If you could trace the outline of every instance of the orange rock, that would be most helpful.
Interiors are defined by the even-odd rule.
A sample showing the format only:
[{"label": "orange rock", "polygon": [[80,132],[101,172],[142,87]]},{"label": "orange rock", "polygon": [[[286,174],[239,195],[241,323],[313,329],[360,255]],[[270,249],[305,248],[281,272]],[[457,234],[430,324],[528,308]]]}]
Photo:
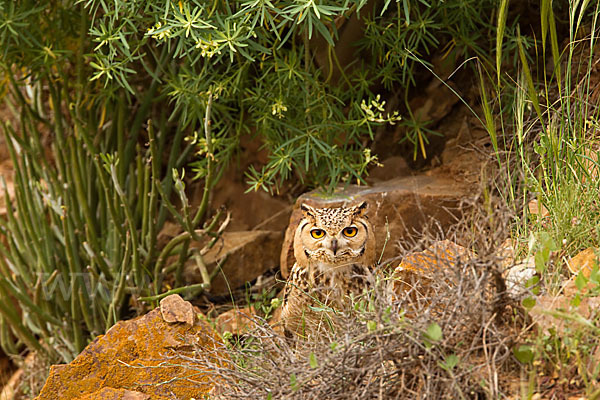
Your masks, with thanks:
[{"label": "orange rock", "polygon": [[107,387],[90,394],[85,395],[76,399],[77,400],[149,400],[151,399],[150,395],[138,392],[121,389],[116,389]]},{"label": "orange rock", "polygon": [[424,251],[412,253],[406,256],[394,272],[394,292],[399,293],[412,289],[418,282],[422,287],[435,271],[454,267],[459,262],[463,262],[475,256],[473,252],[449,240],[437,241]]},{"label": "orange rock", "polygon": [[396,273],[401,273],[404,271],[410,271],[422,273],[426,272],[432,268],[438,269],[443,268],[447,268],[455,266],[457,261],[464,261],[475,256],[470,250],[469,250],[449,240],[443,240],[435,243],[425,250],[421,252],[411,253],[404,258],[401,263],[396,269]]},{"label": "orange rock", "polygon": [[[224,347],[217,334],[203,319],[197,318],[193,324],[179,322],[171,323],[165,321],[159,307],[143,316],[132,320],[118,322],[104,335],[97,338],[85,348],[79,356],[69,364],[51,366],[50,375],[37,399],[42,400],[99,399],[91,395],[102,388],[125,389],[149,395],[152,400],[203,398],[210,391],[216,378],[216,373],[212,371],[202,372],[198,363],[190,359],[194,356],[193,350],[196,346],[202,349],[202,354],[216,364],[221,365],[225,363]],[[178,303],[172,299],[166,303]],[[119,397],[105,397],[110,399]],[[182,355],[188,358],[177,357]]]},{"label": "orange rock", "polygon": [[569,269],[572,274],[577,274],[581,271],[585,277],[589,279],[593,268],[595,264],[598,265],[598,258],[596,255],[596,249],[592,247],[582,251],[572,258],[567,264]]}]

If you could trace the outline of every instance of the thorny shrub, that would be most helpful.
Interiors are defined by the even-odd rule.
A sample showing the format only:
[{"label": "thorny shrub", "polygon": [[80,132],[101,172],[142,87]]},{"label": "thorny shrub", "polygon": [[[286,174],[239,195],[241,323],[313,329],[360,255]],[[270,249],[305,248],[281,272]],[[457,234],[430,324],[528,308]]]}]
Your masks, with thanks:
[{"label": "thorny shrub", "polygon": [[[502,276],[502,259],[497,256],[499,242],[492,246],[493,238],[506,234],[507,216],[479,214],[456,229],[453,239],[466,244],[483,243],[477,254],[457,262],[449,262],[439,258],[438,267],[416,275],[394,275],[385,263],[377,274],[382,278],[348,309],[339,312],[335,331],[324,330],[307,341],[301,338],[288,338],[260,317],[249,317],[252,331],[240,336],[225,335],[224,357],[235,363],[218,365],[200,348],[195,355],[198,370],[208,371],[216,386],[212,398],[231,399],[280,398],[311,399],[315,398],[344,399],[398,398],[403,399],[495,399],[514,391],[510,380],[518,380],[519,366],[512,354],[525,320],[518,304],[508,296]],[[434,235],[428,234],[415,241],[409,250],[421,250],[433,242]],[[496,230],[485,239],[480,236],[491,228]]]}]

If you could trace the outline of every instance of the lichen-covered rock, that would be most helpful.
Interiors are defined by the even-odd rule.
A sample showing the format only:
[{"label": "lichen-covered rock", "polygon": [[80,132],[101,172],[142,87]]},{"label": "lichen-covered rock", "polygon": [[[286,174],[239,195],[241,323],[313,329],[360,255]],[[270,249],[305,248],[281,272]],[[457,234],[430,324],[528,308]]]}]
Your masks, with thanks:
[{"label": "lichen-covered rock", "polygon": [[444,227],[456,222],[461,213],[461,203],[470,197],[472,191],[469,185],[447,177],[421,175],[413,177],[406,177],[377,183],[370,187],[352,185],[335,193],[329,197],[325,197],[318,191],[309,192],[299,197],[294,207],[284,239],[280,260],[282,275],[286,278],[294,263],[293,248],[294,233],[302,215],[299,205],[305,203],[314,207],[333,207],[365,201],[369,204],[367,215],[375,230],[377,255],[383,254],[382,261],[392,257],[397,253],[396,243],[421,231],[431,218]]},{"label": "lichen-covered rock", "polygon": [[411,253],[404,257],[399,266],[395,270],[395,274],[401,274],[409,272],[420,274],[425,274],[429,271],[443,269],[451,268],[455,266],[457,262],[465,262],[470,259],[475,257],[475,254],[468,249],[449,240],[442,240],[434,243],[423,251]]},{"label": "lichen-covered rock", "polygon": [[597,248],[591,247],[582,251],[569,260],[567,264],[569,271],[573,274],[577,274],[582,273],[585,277],[589,279],[594,268],[596,265],[600,264],[600,260],[597,255],[598,253]]},{"label": "lichen-covered rock", "polygon": [[151,400],[150,395],[139,392],[126,390],[122,389],[116,389],[107,387],[86,395],[77,398],[76,400]]},{"label": "lichen-covered rock", "polygon": [[[192,356],[193,347],[205,348],[207,354],[219,355],[223,345],[215,331],[203,319],[195,317],[192,324],[185,322],[168,323],[163,319],[163,315],[184,315],[180,320],[187,320],[187,312],[181,312],[184,302],[174,298],[180,296],[172,295],[161,301],[162,310],[158,308],[141,317],[131,320],[118,322],[104,335],[99,337],[87,346],[77,358],[67,365],[58,365],[51,367],[50,375],[37,400],[97,399],[133,399],[137,397],[111,397],[114,393],[106,391],[108,397],[95,397],[91,395],[104,388],[125,389],[141,393],[154,400],[201,398],[214,387],[214,371],[202,372],[194,362],[180,356]],[[169,310],[170,306],[178,309]],[[219,366],[219,360],[214,361]],[[189,310],[188,306],[182,309]]]},{"label": "lichen-covered rock", "polygon": [[448,240],[442,240],[434,243],[423,251],[411,253],[405,256],[399,265],[395,268],[393,276],[394,290],[398,294],[412,289],[417,285],[423,287],[427,286],[428,280],[433,278],[436,273],[439,277],[439,271],[447,270],[455,267],[460,262],[466,262],[476,255],[466,248]]}]

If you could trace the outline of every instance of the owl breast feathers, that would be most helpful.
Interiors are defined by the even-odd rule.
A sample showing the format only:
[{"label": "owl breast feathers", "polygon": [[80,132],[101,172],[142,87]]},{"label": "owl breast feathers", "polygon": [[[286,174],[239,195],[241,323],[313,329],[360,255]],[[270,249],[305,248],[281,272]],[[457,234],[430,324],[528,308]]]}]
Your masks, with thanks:
[{"label": "owl breast feathers", "polygon": [[[351,295],[360,295],[367,286],[375,260],[375,236],[366,214],[367,204],[363,202],[353,206],[317,208],[305,204],[301,205],[303,216],[295,232],[294,241],[294,253],[296,261],[286,285],[282,317],[286,330],[298,332],[301,326],[304,333],[307,328],[313,332],[317,326],[321,326],[324,315],[310,310],[308,306],[342,308]],[[331,326],[330,320],[326,325]]]}]

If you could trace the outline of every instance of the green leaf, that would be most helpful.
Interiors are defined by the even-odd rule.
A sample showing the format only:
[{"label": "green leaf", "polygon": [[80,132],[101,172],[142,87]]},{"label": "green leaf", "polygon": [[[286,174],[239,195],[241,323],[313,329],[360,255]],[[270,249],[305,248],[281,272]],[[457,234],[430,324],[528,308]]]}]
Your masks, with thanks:
[{"label": "green leaf", "polygon": [[542,251],[537,251],[534,258],[535,262],[535,266],[536,272],[540,273],[540,274],[544,273],[547,264],[547,260],[546,260]]},{"label": "green leaf", "polygon": [[600,277],[598,264],[595,260],[591,271],[589,281],[596,285],[600,284]]},{"label": "green leaf", "polygon": [[581,298],[580,294],[576,294],[574,298],[570,301],[571,306],[575,307],[579,307],[579,306],[581,303]]},{"label": "green leaf", "polygon": [[525,286],[527,288],[531,289],[532,293],[536,295],[540,294],[540,288],[538,284],[540,280],[539,276],[536,275],[526,281]]},{"label": "green leaf", "polygon": [[424,333],[424,337],[426,346],[430,347],[432,343],[440,341],[443,337],[443,333],[441,328],[436,322],[430,324],[427,328],[426,332]]},{"label": "green leaf", "polygon": [[458,364],[460,360],[458,356],[454,354],[451,354],[446,357],[444,362],[439,364],[442,368],[448,371],[450,371],[455,368]]},{"label": "green leaf", "polygon": [[312,352],[311,351],[309,358],[309,363],[310,367],[314,369],[318,367],[318,363],[315,354]]},{"label": "green leaf", "polygon": [[533,346],[529,345],[520,345],[513,348],[513,353],[515,357],[520,363],[525,364],[529,364],[533,361],[534,357]]},{"label": "green leaf", "polygon": [[581,291],[587,284],[588,280],[584,275],[582,272],[579,272],[575,280],[575,284],[579,291],[580,290]]},{"label": "green leaf", "polygon": [[527,309],[527,310],[531,310],[536,304],[536,302],[535,298],[531,297],[526,297],[528,298],[524,298],[521,303],[523,307]]},{"label": "green leaf", "polygon": [[298,390],[299,388],[299,386],[295,372],[290,375],[290,385],[292,389],[294,392]]},{"label": "green leaf", "polygon": [[369,332],[374,332],[377,328],[377,322],[372,320],[371,320],[367,322],[367,328]]},{"label": "green leaf", "polygon": [[500,85],[501,68],[502,48],[502,43],[504,38],[504,34],[506,25],[506,21],[508,9],[508,0],[501,0],[500,7],[498,11],[497,27],[496,34],[496,63],[497,73],[498,85]]},{"label": "green leaf", "polygon": [[548,232],[541,232],[539,238],[540,243],[541,245],[544,249],[548,249],[550,251],[555,251],[559,250],[559,248],[554,240]]},{"label": "green leaf", "polygon": [[[534,83],[527,59],[523,44],[523,40],[520,33],[520,28],[517,24],[517,41],[519,57],[522,65],[522,69],[524,74],[528,89],[529,99],[531,101],[539,119],[543,122],[542,113],[537,92],[536,92]],[[542,125],[545,126],[544,122]]]}]

